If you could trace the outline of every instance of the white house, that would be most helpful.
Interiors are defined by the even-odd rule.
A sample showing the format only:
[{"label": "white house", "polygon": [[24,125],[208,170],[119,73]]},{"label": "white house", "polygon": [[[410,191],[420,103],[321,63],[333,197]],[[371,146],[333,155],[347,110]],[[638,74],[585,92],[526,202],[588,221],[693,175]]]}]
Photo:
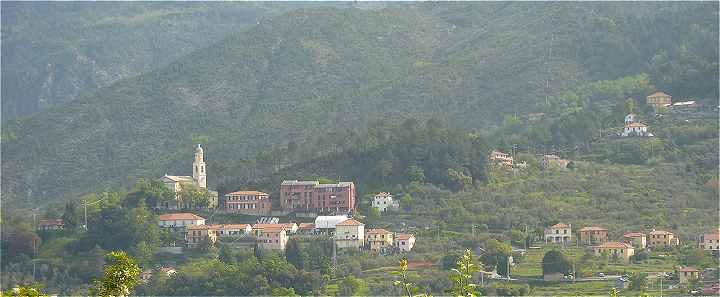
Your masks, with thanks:
[{"label": "white house", "polygon": [[626,124],[623,131],[621,135],[622,137],[637,136],[643,136],[650,137],[655,136],[647,131],[648,127],[647,125],[637,122],[633,122],[635,123]]},{"label": "white house", "polygon": [[415,240],[415,236],[411,234],[407,234],[401,233],[402,234],[397,234],[397,235],[394,242],[397,249],[401,252],[407,252],[411,250],[414,246]]},{"label": "white house", "polygon": [[572,229],[571,225],[562,223],[558,223],[546,229],[544,233],[545,241],[547,243],[558,243],[567,244],[571,242],[572,236]]},{"label": "white house", "polygon": [[372,206],[383,212],[387,211],[388,209],[393,210],[397,210],[399,207],[399,202],[393,199],[393,197],[390,193],[382,192],[374,196],[372,202]]},{"label": "white house", "polygon": [[236,237],[241,236],[248,235],[252,234],[252,228],[250,224],[221,224],[217,225],[218,231],[218,236],[223,237]]},{"label": "white house", "polygon": [[184,228],[188,226],[197,225],[205,225],[206,219],[191,213],[171,213],[169,214],[163,214],[159,216],[159,226],[163,228]]}]

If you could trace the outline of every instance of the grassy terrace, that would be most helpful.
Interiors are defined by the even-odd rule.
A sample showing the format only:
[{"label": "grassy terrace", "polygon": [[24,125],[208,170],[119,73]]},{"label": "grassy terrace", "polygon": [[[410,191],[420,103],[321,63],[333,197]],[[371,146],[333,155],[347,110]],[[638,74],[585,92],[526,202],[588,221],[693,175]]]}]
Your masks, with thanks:
[{"label": "grassy terrace", "polygon": [[[615,284],[615,279],[605,281],[565,282],[546,283],[536,282],[531,283],[532,290],[530,295],[549,296],[577,296],[600,295],[607,296]],[[608,275],[641,272],[651,274],[657,272],[671,272],[677,264],[677,259],[671,255],[664,257],[654,257],[640,264],[610,263],[600,270],[595,264],[590,267],[577,267],[578,271],[588,274],[597,275],[600,271]],[[573,261],[579,262],[587,248],[582,247],[571,247],[561,248],[553,246],[543,246],[539,249],[529,249],[518,265],[514,267],[511,273],[512,277],[542,279],[542,258],[546,252],[556,248],[560,250]],[[655,279],[648,278],[648,294],[653,295],[659,295],[660,291],[659,282]],[[663,295],[680,294],[679,289],[667,290],[672,281],[665,281]],[[637,296],[641,292],[626,290],[620,290],[621,296]]]}]

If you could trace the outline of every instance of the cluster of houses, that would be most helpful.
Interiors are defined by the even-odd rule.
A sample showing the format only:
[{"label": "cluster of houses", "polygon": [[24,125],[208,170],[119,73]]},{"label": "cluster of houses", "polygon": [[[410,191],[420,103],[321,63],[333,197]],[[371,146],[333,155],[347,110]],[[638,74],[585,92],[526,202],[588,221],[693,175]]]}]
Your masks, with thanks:
[{"label": "cluster of houses", "polygon": [[[489,159],[489,163],[495,165],[508,169],[518,168],[521,169],[527,168],[527,163],[525,162],[518,163],[514,162],[514,158],[509,154],[496,150],[490,153]],[[551,168],[566,169],[568,164],[572,161],[563,159],[558,156],[554,154],[544,154],[540,156],[540,163],[543,169]]]},{"label": "cluster of houses", "polygon": [[[649,248],[650,249],[668,246],[677,246],[680,244],[679,239],[674,233],[664,230],[658,230],[654,229],[647,234],[640,232],[631,232],[625,233],[620,241],[610,241],[608,235],[608,229],[596,226],[588,226],[581,228],[578,232],[576,242],[579,245],[583,245],[591,247],[597,256],[605,253],[612,257],[616,257],[626,263],[630,262],[630,257],[634,255],[636,250]],[[545,242],[566,245],[572,244],[573,240],[572,224],[558,223],[545,229],[544,236]],[[701,235],[698,247],[710,251],[716,254],[720,251],[720,228],[710,233]],[[677,270],[679,279],[681,284],[686,284],[691,279],[697,279],[700,274],[700,270],[692,267],[684,267]]]},{"label": "cluster of houses", "polygon": [[203,244],[209,244],[213,245],[225,237],[243,238],[255,240],[259,248],[271,250],[285,250],[288,240],[293,236],[324,236],[333,238],[337,247],[341,248],[367,249],[377,253],[407,252],[413,248],[415,241],[415,236],[411,234],[398,233],[379,228],[366,230],[364,224],[354,219],[343,215],[329,216],[318,216],[313,223],[267,223],[245,224],[206,224],[206,219],[191,213],[172,213],[160,215],[159,226],[175,232],[185,233],[184,240],[186,247],[193,247]]}]

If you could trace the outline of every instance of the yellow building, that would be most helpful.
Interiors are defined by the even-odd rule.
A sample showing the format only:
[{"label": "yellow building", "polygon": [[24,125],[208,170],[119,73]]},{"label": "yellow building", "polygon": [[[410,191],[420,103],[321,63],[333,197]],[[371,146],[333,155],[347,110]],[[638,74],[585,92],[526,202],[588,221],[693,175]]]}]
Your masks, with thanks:
[{"label": "yellow building", "polygon": [[624,263],[628,263],[632,255],[634,255],[634,248],[630,244],[618,242],[606,242],[598,246],[592,247],[596,255],[599,255],[607,251],[611,258],[614,256],[622,259]]},{"label": "yellow building", "polygon": [[193,247],[198,245],[202,243],[207,239],[213,246],[217,241],[217,229],[216,225],[190,225],[186,227],[186,234],[185,239],[188,247]]},{"label": "yellow building", "polygon": [[671,96],[661,91],[658,91],[646,97],[646,101],[647,105],[650,105],[656,108],[662,107],[665,106],[672,104]]},{"label": "yellow building", "polygon": [[369,229],[366,235],[367,240],[370,250],[374,251],[379,252],[383,250],[390,249],[393,247],[393,235],[391,232],[384,229]]},{"label": "yellow building", "polygon": [[677,237],[671,232],[663,230],[654,230],[650,232],[648,246],[650,248],[662,246],[675,246],[679,245],[679,241]]}]

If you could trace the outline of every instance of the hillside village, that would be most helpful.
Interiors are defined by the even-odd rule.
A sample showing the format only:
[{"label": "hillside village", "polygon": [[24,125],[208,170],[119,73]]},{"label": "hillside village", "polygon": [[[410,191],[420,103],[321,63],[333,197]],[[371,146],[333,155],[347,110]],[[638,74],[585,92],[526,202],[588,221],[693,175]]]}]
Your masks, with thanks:
[{"label": "hillside village", "polygon": [[[165,175],[157,179],[172,193],[170,200],[158,200],[154,207],[159,214],[159,227],[170,232],[175,239],[160,249],[172,254],[180,254],[200,248],[216,247],[224,242],[232,243],[235,248],[284,253],[291,240],[332,240],[334,248],[340,251],[361,251],[378,256],[400,255],[407,258],[417,244],[422,246],[427,239],[408,232],[407,228],[387,229],[375,227],[367,228],[363,221],[367,215],[357,215],[357,191],[354,181],[323,183],[317,180],[284,180],[277,186],[280,197],[273,199],[270,194],[253,189],[239,189],[219,196],[217,191],[208,189],[207,181],[209,170],[206,166],[204,149],[198,143],[192,162],[192,176]],[[671,231],[658,229],[636,230],[618,233],[600,226],[590,225],[575,230],[571,224],[558,223],[547,227],[538,242],[547,248],[576,248],[627,266],[632,267],[639,254],[672,249],[681,245],[695,247],[720,255],[719,228],[708,233],[700,233],[683,241]],[[690,266],[676,266],[673,271],[665,271],[674,275],[676,287],[698,287],[697,282],[705,280],[703,292],[718,293],[718,284],[712,280],[717,273],[716,269],[700,270]],[[494,149],[488,156],[488,164],[495,168],[521,173],[529,167],[527,161],[515,162],[513,155]],[[399,201],[389,192],[378,192],[368,204],[380,214],[396,213],[400,208]],[[625,115],[623,131],[615,137],[654,137],[646,125],[639,122],[635,113]],[[553,153],[537,155],[537,162],[543,170],[571,170],[574,161],[564,159]],[[582,276],[567,272],[543,272],[543,282],[593,280],[592,275]],[[657,109],[676,108],[666,93],[658,92],[647,97],[647,104]],[[39,220],[38,230],[53,232],[63,230],[62,218]],[[171,275],[176,270],[172,267],[151,268],[145,267],[142,278],[147,283],[156,272]],[[599,280],[616,279],[618,288],[627,288],[629,280],[627,275],[605,275]],[[501,275],[497,269],[482,273],[492,279],[510,278],[510,274]],[[676,112],[695,107],[693,103],[681,102]],[[212,217],[220,214],[234,222],[216,222]],[[513,251],[523,254],[539,246],[526,246]],[[281,222],[292,214],[298,221]],[[201,217],[197,212],[210,214],[211,218]],[[510,256],[509,265],[516,266]],[[674,283],[668,275],[668,279],[666,284]]]}]

